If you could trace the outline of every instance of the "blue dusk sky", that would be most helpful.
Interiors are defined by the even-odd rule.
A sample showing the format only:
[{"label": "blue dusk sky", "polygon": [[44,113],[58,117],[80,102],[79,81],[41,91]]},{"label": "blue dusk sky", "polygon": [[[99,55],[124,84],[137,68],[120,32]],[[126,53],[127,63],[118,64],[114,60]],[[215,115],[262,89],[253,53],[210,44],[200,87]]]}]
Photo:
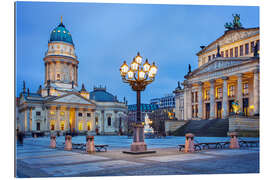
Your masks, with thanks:
[{"label": "blue dusk sky", "polygon": [[255,27],[259,27],[259,7],[251,6],[225,6],[179,5],[157,5],[135,4],[118,4],[84,3],[38,2],[16,2],[16,95],[18,96],[22,89],[23,80],[25,80],[27,88],[32,92],[36,92],[39,85],[43,85],[45,76],[44,72],[45,68],[43,61],[51,31],[60,23],[60,17],[63,16],[63,23],[70,32],[72,36],[79,62],[78,74],[79,86],[83,83],[88,91],[92,91],[94,86],[102,85],[107,87],[107,91],[115,95],[122,101],[124,96],[128,99],[128,104],[136,104],[136,94],[129,85],[122,82],[119,72],[119,68],[125,59],[129,64],[138,51],[139,51],[144,59],[147,58],[151,64],[154,60],[158,68],[158,73],[154,82],[147,86],[146,90],[142,93],[142,103],[149,103],[150,99],[160,97],[172,92],[177,86],[177,81],[183,81],[188,69],[190,63],[193,71],[198,65],[196,53],[200,51],[200,45],[207,45],[225,33],[224,23],[233,21],[232,14],[236,13],[240,14],[242,26],[248,28]]}]

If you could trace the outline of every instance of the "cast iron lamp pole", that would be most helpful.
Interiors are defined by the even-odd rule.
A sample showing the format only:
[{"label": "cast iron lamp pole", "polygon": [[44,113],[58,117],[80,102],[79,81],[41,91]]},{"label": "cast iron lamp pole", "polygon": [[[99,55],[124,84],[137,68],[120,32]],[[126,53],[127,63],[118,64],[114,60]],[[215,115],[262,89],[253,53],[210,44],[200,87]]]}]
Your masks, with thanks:
[{"label": "cast iron lamp pole", "polygon": [[143,123],[141,119],[141,91],[144,91],[147,85],[153,82],[155,78],[157,71],[154,61],[152,65],[150,65],[147,58],[142,66],[142,57],[141,57],[139,52],[138,52],[136,57],[134,57],[134,58],[130,66],[130,67],[126,64],[126,60],[120,68],[120,73],[122,77],[123,82],[125,83],[129,83],[129,84],[132,88],[132,90],[136,91],[137,95],[137,120],[134,126],[134,132],[133,143],[131,146],[131,151],[146,151],[146,145],[144,142],[144,128]]}]

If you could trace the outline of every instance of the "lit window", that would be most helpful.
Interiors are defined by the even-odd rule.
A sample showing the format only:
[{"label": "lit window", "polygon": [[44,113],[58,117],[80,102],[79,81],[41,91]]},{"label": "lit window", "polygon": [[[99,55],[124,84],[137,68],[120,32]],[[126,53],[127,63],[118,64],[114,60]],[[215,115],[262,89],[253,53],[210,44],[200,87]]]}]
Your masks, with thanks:
[{"label": "lit window", "polygon": [[63,112],[62,110],[60,113],[61,116],[64,116],[65,114],[64,110]]},{"label": "lit window", "polygon": [[63,132],[65,125],[64,121],[61,121],[60,123],[60,127]]},{"label": "lit window", "polygon": [[248,83],[244,83],[243,86],[243,95],[248,95]]},{"label": "lit window", "polygon": [[219,87],[217,88],[216,89],[216,98],[219,98],[217,99],[222,98],[222,89],[223,88]]},{"label": "lit window", "polygon": [[98,125],[98,117],[96,117],[95,120],[95,124]]},{"label": "lit window", "polygon": [[87,130],[90,131],[91,127],[91,126],[90,122],[87,122]]},{"label": "lit window", "polygon": [[236,86],[232,85],[230,86],[229,87],[229,97],[234,97],[235,95],[235,87]]},{"label": "lit window", "polygon": [[79,122],[79,131],[82,131],[83,129],[83,123],[81,122]]},{"label": "lit window", "polygon": [[57,74],[57,80],[60,81],[60,74]]},{"label": "lit window", "polygon": [[53,130],[51,131],[55,130],[55,123],[56,122],[52,121],[50,123],[50,130]]},{"label": "lit window", "polygon": [[204,98],[205,100],[209,100],[210,98],[210,93],[209,89],[206,89],[205,92]]},{"label": "lit window", "polygon": [[65,33],[66,33],[66,31],[62,31]]},{"label": "lit window", "polygon": [[52,115],[55,115],[55,112],[54,111],[50,111],[51,116]]},{"label": "lit window", "polygon": [[57,31],[60,32],[60,30]]}]

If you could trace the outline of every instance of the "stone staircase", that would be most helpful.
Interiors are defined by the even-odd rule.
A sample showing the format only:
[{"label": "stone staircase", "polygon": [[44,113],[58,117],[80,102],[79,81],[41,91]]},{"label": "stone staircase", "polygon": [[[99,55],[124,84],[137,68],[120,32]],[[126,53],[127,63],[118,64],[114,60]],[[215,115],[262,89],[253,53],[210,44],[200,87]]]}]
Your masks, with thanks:
[{"label": "stone staircase", "polygon": [[191,120],[187,123],[181,127],[174,131],[173,135],[179,136],[183,136],[187,133],[192,133],[196,135],[194,136],[202,136],[221,137],[226,137],[229,129],[229,120],[227,119],[215,119],[211,120]]}]

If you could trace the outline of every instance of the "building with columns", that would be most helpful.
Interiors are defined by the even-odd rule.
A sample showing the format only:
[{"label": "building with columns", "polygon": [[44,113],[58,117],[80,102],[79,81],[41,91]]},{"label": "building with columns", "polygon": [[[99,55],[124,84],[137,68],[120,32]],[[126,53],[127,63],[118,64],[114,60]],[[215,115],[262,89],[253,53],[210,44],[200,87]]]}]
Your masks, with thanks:
[{"label": "building with columns", "polygon": [[259,99],[259,81],[260,77],[259,73],[260,69],[259,59],[259,28],[245,28],[234,23],[234,27],[226,27],[228,30],[220,37],[208,45],[206,46],[201,46],[202,49],[197,53],[198,59],[198,67],[192,71],[190,67],[183,83],[184,87],[184,120],[216,119],[227,118],[234,111],[233,104],[238,102],[239,106],[239,114],[246,116],[250,116],[259,115],[260,104]]},{"label": "building with columns", "polygon": [[118,134],[119,132],[124,133],[127,131],[126,122],[127,107],[126,102],[119,102],[116,97],[106,91],[106,88],[94,88],[94,91],[88,92],[85,88],[83,83],[80,89],[78,87],[78,66],[79,62],[75,52],[75,47],[71,35],[62,22],[62,17],[61,22],[57,27],[52,30],[48,44],[48,49],[43,60],[45,67],[45,80],[43,86],[40,85],[36,93],[30,92],[30,90],[26,88],[25,81],[17,103],[17,115],[19,123],[16,127],[20,130],[30,134],[33,133],[47,133],[56,131],[62,133],[69,131],[77,132],[81,133]]}]

